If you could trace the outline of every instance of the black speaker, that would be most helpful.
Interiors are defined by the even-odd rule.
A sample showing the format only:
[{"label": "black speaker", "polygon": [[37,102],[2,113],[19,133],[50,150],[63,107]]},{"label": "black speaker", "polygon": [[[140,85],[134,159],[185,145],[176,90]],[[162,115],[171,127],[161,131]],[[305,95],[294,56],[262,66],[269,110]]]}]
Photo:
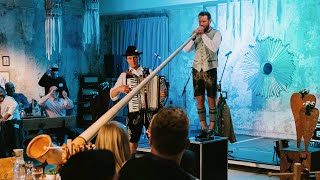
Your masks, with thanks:
[{"label": "black speaker", "polygon": [[222,180],[228,180],[228,139],[224,137],[215,136],[215,140],[201,141],[197,141],[192,138],[190,140],[190,145],[189,150],[193,151],[195,155],[195,163],[196,161],[195,173],[196,177],[202,180],[211,180],[215,179]]},{"label": "black speaker", "polygon": [[119,76],[122,71],[123,73],[122,65],[122,61],[124,61],[123,57],[119,55],[112,55],[108,54],[104,56],[105,74],[105,76],[110,78],[114,77],[118,77]]}]

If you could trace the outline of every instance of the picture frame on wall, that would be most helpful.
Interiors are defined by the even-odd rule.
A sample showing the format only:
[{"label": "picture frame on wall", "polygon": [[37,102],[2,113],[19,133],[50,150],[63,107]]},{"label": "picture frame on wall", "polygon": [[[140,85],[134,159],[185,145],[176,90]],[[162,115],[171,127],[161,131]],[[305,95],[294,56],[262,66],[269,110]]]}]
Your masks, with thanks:
[{"label": "picture frame on wall", "polygon": [[10,56],[2,56],[2,65],[5,66],[10,66]]}]

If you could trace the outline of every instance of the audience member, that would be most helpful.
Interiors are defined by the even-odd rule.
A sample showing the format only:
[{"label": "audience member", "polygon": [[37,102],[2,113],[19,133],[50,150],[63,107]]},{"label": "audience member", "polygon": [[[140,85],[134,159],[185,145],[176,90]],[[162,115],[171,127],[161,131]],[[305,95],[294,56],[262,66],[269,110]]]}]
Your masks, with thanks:
[{"label": "audience member", "polygon": [[59,77],[59,73],[58,72],[59,68],[57,64],[53,64],[41,78],[38,83],[40,86],[45,88],[45,94],[48,94],[50,91],[50,87],[55,86],[57,87],[57,92],[59,92],[60,98],[63,98],[62,93],[64,91],[66,92],[68,96],[70,95],[66,83],[65,79],[63,77]]},{"label": "audience member", "polygon": [[11,120],[20,120],[20,115],[17,102],[11,97],[6,95],[6,92],[4,88],[0,86],[0,157],[6,157],[10,155],[13,151],[13,149],[17,148],[17,144],[16,139],[14,126]]},{"label": "audience member", "polygon": [[[59,98],[59,94],[57,91],[58,88],[56,86],[52,86],[49,90],[49,93],[43,97],[39,100],[39,105],[44,109],[45,109],[49,117],[65,117],[66,115],[66,110],[74,107],[73,102],[72,100],[68,98],[66,91],[62,91],[62,94],[63,98]],[[52,132],[56,133],[58,142],[62,144],[64,143],[64,134],[67,133],[72,137],[69,138],[73,138],[75,135],[74,131],[71,129],[67,129],[55,128],[57,129],[52,129]]]},{"label": "audience member", "polygon": [[80,152],[70,157],[67,162],[60,170],[60,175],[62,180],[113,180],[117,179],[117,174],[115,168],[115,160],[114,156],[112,152],[108,150],[90,150],[88,151]]},{"label": "audience member", "polygon": [[73,102],[72,100],[68,98],[67,92],[63,91],[62,92],[62,97],[64,98],[59,98],[59,92],[57,92],[58,88],[56,86],[52,86],[49,90],[49,93],[47,94],[39,100],[39,105],[46,110],[47,113],[49,117],[65,117],[66,115],[66,110],[74,107]]},{"label": "audience member", "polygon": [[189,129],[189,121],[185,112],[179,108],[169,107],[160,110],[153,118],[150,125],[149,134],[149,141],[151,148],[151,153],[140,158],[136,158],[128,160],[121,169],[119,173],[119,180],[134,179],[145,180],[154,179],[158,180],[169,179],[196,179],[186,172],[180,167],[180,163],[184,150],[188,147],[189,143],[188,135]]},{"label": "audience member", "polygon": [[116,171],[119,172],[119,171],[122,166],[130,157],[130,152],[128,135],[126,131],[125,127],[120,127],[123,126],[119,123],[115,121],[111,121],[102,126],[99,131],[95,142],[96,149],[104,149],[109,150],[113,152],[115,156],[116,167]]},{"label": "audience member", "polygon": [[21,93],[16,93],[14,84],[11,82],[7,82],[5,85],[5,89],[7,93],[7,95],[13,97],[18,104],[19,106],[19,111],[24,110],[30,108],[30,105],[25,95]]}]

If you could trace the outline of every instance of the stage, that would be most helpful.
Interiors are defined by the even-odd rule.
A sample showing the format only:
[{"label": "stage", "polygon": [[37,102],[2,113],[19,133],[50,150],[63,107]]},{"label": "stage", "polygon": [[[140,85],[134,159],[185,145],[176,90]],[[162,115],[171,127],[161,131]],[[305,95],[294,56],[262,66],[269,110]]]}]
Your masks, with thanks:
[{"label": "stage", "polygon": [[[280,171],[280,160],[274,150],[276,144],[275,142],[280,139],[253,136],[236,134],[237,142],[232,144],[228,143],[228,162],[229,166],[233,165],[247,167],[256,168],[274,171]],[[150,147],[148,143],[148,139],[142,134],[140,141],[139,140],[138,152],[150,152]],[[296,140],[289,140],[289,147],[296,146]],[[197,134],[191,133],[190,138]]]}]

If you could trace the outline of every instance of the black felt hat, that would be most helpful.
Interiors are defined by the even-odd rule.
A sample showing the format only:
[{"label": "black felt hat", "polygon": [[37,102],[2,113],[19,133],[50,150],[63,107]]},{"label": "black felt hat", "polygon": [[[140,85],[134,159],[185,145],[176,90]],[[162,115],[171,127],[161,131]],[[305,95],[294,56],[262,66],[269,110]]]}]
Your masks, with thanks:
[{"label": "black felt hat", "polygon": [[143,53],[138,51],[138,49],[134,46],[128,46],[126,52],[126,54],[121,55],[124,56],[130,56],[143,54]]}]

